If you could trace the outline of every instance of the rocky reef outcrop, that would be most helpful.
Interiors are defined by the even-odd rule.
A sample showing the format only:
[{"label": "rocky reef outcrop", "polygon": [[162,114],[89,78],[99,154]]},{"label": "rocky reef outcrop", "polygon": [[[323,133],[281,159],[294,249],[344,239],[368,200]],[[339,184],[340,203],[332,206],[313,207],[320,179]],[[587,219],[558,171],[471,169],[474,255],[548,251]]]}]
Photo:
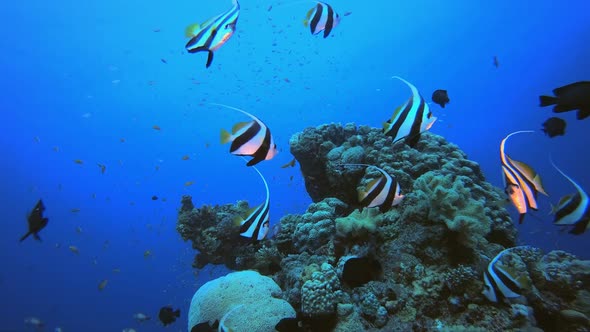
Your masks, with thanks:
[{"label": "rocky reef outcrop", "polygon": [[[195,267],[206,263],[223,264],[235,270],[254,269],[273,278],[283,290],[283,296],[296,310],[308,331],[462,331],[587,331],[590,313],[590,264],[564,252],[556,251],[545,254],[534,248],[524,247],[512,250],[501,258],[501,264],[518,272],[518,276],[529,285],[520,298],[493,304],[481,294],[484,285],[482,276],[492,258],[502,250],[517,245],[517,232],[505,207],[506,198],[501,190],[486,182],[478,164],[470,160],[457,146],[434,134],[424,133],[414,149],[401,143],[394,143],[379,130],[363,126],[330,124],[304,130],[290,138],[291,152],[299,162],[307,190],[313,201],[304,214],[283,216],[273,237],[259,242],[239,241],[236,226],[231,222],[232,216],[247,208],[247,203],[192,209],[186,197],[180,210],[177,228],[185,240],[191,240],[198,252]],[[379,167],[396,178],[405,196],[401,203],[383,214],[376,208],[367,209],[359,205],[357,190],[380,174],[369,167],[349,167],[345,164],[367,164]],[[383,269],[377,278],[357,287],[350,287],[343,280],[343,268],[350,257],[370,257],[378,261]],[[318,321],[329,323],[317,328]]]}]

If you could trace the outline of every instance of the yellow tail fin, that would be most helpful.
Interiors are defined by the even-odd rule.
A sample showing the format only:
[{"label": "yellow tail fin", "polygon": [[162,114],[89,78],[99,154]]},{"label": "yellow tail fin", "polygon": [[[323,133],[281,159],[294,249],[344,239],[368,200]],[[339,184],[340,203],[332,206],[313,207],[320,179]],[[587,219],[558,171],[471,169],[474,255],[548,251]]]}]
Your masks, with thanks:
[{"label": "yellow tail fin", "polygon": [[227,131],[225,129],[221,129],[220,140],[221,144],[225,144],[231,141],[231,134]]},{"label": "yellow tail fin", "polygon": [[185,35],[187,38],[191,38],[197,35],[200,29],[200,24],[197,23],[193,24],[192,24],[185,28]]}]

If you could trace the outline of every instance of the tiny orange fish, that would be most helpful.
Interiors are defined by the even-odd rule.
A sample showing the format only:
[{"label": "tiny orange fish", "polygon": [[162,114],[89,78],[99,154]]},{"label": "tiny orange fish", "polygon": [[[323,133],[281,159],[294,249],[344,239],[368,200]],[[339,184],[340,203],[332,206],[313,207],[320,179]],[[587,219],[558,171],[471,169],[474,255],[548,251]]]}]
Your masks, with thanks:
[{"label": "tiny orange fish", "polygon": [[79,159],[75,159],[74,162],[74,163],[82,165],[84,163],[83,160]]},{"label": "tiny orange fish", "polygon": [[155,131],[156,130],[160,131],[161,129],[161,127],[157,125],[155,125],[152,127]]},{"label": "tiny orange fish", "polygon": [[158,165],[157,166],[156,164],[155,169],[157,172],[160,168],[160,166]]},{"label": "tiny orange fish", "polygon": [[125,138],[120,138],[120,142],[123,143],[126,141]]},{"label": "tiny orange fish", "polygon": [[182,155],[182,160],[189,160],[190,159],[189,155],[184,155],[183,157]]},{"label": "tiny orange fish", "polygon": [[58,146],[54,146],[53,149],[53,151],[57,152],[61,151],[60,150]]},{"label": "tiny orange fish", "polygon": [[189,181],[185,182],[184,186],[188,187],[189,186],[193,185],[194,183],[194,181]]},{"label": "tiny orange fish", "polygon": [[80,212],[80,209],[79,208],[73,208],[70,210],[72,213],[76,213]]},{"label": "tiny orange fish", "polygon": [[296,162],[296,160],[294,157],[291,161],[281,166],[281,168],[283,168],[294,167]]}]

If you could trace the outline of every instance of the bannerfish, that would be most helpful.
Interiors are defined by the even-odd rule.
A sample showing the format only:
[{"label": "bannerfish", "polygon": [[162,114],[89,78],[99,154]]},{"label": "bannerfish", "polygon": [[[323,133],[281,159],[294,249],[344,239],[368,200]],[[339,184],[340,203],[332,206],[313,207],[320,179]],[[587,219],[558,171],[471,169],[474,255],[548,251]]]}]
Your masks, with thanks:
[{"label": "bannerfish", "polygon": [[410,87],[412,94],[409,100],[395,110],[391,118],[383,124],[384,135],[392,136],[394,143],[404,138],[407,144],[413,147],[417,144],[421,133],[430,129],[437,118],[432,115],[428,105],[415,86],[400,77],[394,76]]},{"label": "bannerfish", "polygon": [[166,326],[175,322],[177,317],[178,319],[180,316],[180,309],[175,310],[174,311],[172,307],[168,306],[165,306],[160,309],[159,314],[159,319],[162,323],[165,327]]},{"label": "bannerfish", "polygon": [[541,125],[543,126],[542,131],[551,138],[555,137],[556,136],[563,136],[565,133],[566,124],[565,120],[562,119],[557,117],[552,117],[548,119]]},{"label": "bannerfish", "polygon": [[42,217],[45,210],[45,207],[41,199],[40,199],[29,214],[27,218],[28,226],[28,232],[20,238],[20,242],[24,241],[28,236],[32,234],[37,241],[42,241],[38,233],[47,226],[48,222],[48,218]]},{"label": "bannerfish", "polygon": [[432,97],[432,101],[437,104],[438,104],[443,108],[445,108],[445,105],[450,102],[450,100],[448,96],[447,90],[443,90],[439,89],[433,92]]},{"label": "bannerfish", "polygon": [[540,96],[540,106],[542,107],[554,105],[553,112],[560,113],[569,111],[578,110],[577,115],[578,120],[584,119],[590,115],[590,81],[580,81],[554,89],[553,93],[555,96],[546,96],[544,95]]},{"label": "bannerfish", "polygon": [[269,128],[259,119],[253,115],[240,109],[226,105],[212,103],[215,105],[224,107],[238,111],[252,118],[252,121],[246,122],[239,122],[233,126],[231,134],[222,128],[221,133],[221,144],[232,142],[229,153],[240,156],[249,156],[254,157],[247,164],[247,166],[253,166],[264,160],[271,160],[278,152],[277,147]]},{"label": "bannerfish", "polygon": [[495,256],[489,264],[483,275],[484,281],[484,289],[482,293],[486,298],[492,302],[498,302],[505,298],[516,298],[521,296],[520,292],[526,287],[526,279],[522,278],[515,278],[516,273],[509,269],[497,264],[498,260],[508,251],[519,247],[514,247],[505,249]]},{"label": "bannerfish", "polygon": [[303,22],[306,27],[309,26],[312,34],[315,35],[324,30],[323,37],[325,38],[329,35],[333,28],[335,28],[340,22],[340,17],[329,4],[322,2],[317,2],[316,6],[315,6],[308,11],[306,17]]},{"label": "bannerfish", "polygon": [[188,42],[185,47],[189,53],[208,52],[208,57],[206,65],[207,69],[213,61],[213,52],[220,48],[226,42],[227,42],[236,30],[236,25],[239,15],[240,6],[237,0],[232,0],[233,7],[227,11],[208,20],[201,24],[193,24],[186,28],[185,33],[186,37],[192,38]]},{"label": "bannerfish", "polygon": [[340,164],[343,166],[350,166],[373,167],[377,169],[381,174],[379,177],[372,180],[362,189],[357,189],[358,199],[360,206],[370,208],[378,206],[380,211],[383,213],[391,209],[392,207],[398,205],[403,200],[404,196],[400,194],[400,186],[396,179],[382,169],[376,166],[367,164]]},{"label": "bannerfish", "polygon": [[269,230],[269,225],[270,195],[268,185],[264,177],[256,167],[253,167],[255,171],[259,174],[265,186],[266,194],[266,199],[262,204],[247,211],[244,216],[238,215],[233,219],[235,223],[240,226],[240,235],[251,239],[254,241],[259,241],[265,238]]},{"label": "bannerfish", "polygon": [[382,266],[376,259],[369,257],[353,257],[345,261],[342,274],[342,279],[349,287],[353,288],[361,286],[373,280],[377,280],[382,272]]},{"label": "bannerfish", "polygon": [[546,196],[547,194],[542,184],[541,177],[528,164],[511,159],[505,152],[505,143],[512,135],[523,133],[531,133],[534,131],[518,131],[510,134],[503,139],[500,146],[501,168],[502,168],[505,191],[520,214],[519,219],[519,225],[523,222],[525,215],[529,208],[536,211],[538,208],[536,199],[538,191]]},{"label": "bannerfish", "polygon": [[588,229],[590,222],[590,216],[589,197],[579,184],[577,183],[562,171],[551,161],[553,167],[571,183],[576,189],[576,194],[568,195],[561,199],[556,207],[552,207],[552,213],[555,213],[553,224],[560,225],[569,225],[574,227],[568,232],[575,235],[583,234]]}]

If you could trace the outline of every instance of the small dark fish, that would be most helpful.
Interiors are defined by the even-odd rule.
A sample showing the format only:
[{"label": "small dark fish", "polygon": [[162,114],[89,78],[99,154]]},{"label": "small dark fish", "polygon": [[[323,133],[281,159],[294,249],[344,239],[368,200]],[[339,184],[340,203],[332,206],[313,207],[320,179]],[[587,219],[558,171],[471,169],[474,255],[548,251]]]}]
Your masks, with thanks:
[{"label": "small dark fish", "polygon": [[267,10],[269,13],[271,11],[273,7],[271,6],[273,5],[270,5]]},{"label": "small dark fish", "polygon": [[106,170],[106,165],[99,163],[97,163],[97,165],[100,169],[101,170],[101,174],[105,174]]},{"label": "small dark fish", "polygon": [[281,166],[281,168],[283,168],[294,167],[296,163],[296,159],[294,157],[291,161]]},{"label": "small dark fish", "polygon": [[590,81],[580,81],[554,89],[553,92],[555,96],[540,96],[540,107],[555,105],[552,112],[556,113],[560,113],[569,111],[578,110],[577,115],[577,119],[580,120],[584,119],[590,115]]},{"label": "small dark fish", "polygon": [[210,325],[208,321],[203,322],[196,325],[192,327],[190,331],[193,332],[217,332],[218,330],[219,325],[219,321],[216,320],[213,324],[214,325]]},{"label": "small dark fish", "polygon": [[552,138],[556,136],[563,136],[565,133],[566,123],[563,119],[556,117],[552,117],[548,119],[542,124],[543,126],[542,131],[546,133],[550,138]]},{"label": "small dark fish", "polygon": [[493,59],[493,64],[495,68],[498,68],[499,66],[499,61],[497,56],[494,56]]},{"label": "small dark fish", "polygon": [[155,201],[156,200],[158,200],[158,196],[155,195],[150,198]]},{"label": "small dark fish", "polygon": [[363,285],[370,281],[375,280],[381,275],[382,271],[381,265],[375,258],[363,257],[356,258],[354,257],[347,260],[344,265],[342,276],[344,283],[353,288]]},{"label": "small dark fish", "polygon": [[448,96],[447,90],[443,90],[439,89],[433,92],[432,97],[432,101],[437,104],[438,104],[443,108],[445,108],[445,105],[450,102],[450,100]]},{"label": "small dark fish", "polygon": [[302,323],[299,319],[295,318],[283,318],[276,324],[275,329],[276,331],[283,332],[303,332],[306,330],[302,327]]},{"label": "small dark fish", "polygon": [[175,322],[177,317],[178,319],[180,316],[180,309],[174,310],[173,309],[173,308],[169,306],[166,306],[161,308],[159,312],[159,316],[158,317],[165,327],[166,326]]},{"label": "small dark fish", "polygon": [[344,16],[348,16],[352,14],[353,13],[349,11],[347,12],[346,12],[342,15]]},{"label": "small dark fish", "polygon": [[28,236],[32,234],[36,240],[41,241],[41,239],[38,234],[42,229],[46,227],[48,222],[48,218],[43,218],[43,212],[45,211],[45,207],[41,199],[40,199],[32,210],[28,216],[27,220],[28,224],[28,231],[25,235],[21,237],[20,242],[24,241]]},{"label": "small dark fish", "polygon": [[162,58],[160,59],[162,63],[167,64],[167,61],[164,59]]}]

